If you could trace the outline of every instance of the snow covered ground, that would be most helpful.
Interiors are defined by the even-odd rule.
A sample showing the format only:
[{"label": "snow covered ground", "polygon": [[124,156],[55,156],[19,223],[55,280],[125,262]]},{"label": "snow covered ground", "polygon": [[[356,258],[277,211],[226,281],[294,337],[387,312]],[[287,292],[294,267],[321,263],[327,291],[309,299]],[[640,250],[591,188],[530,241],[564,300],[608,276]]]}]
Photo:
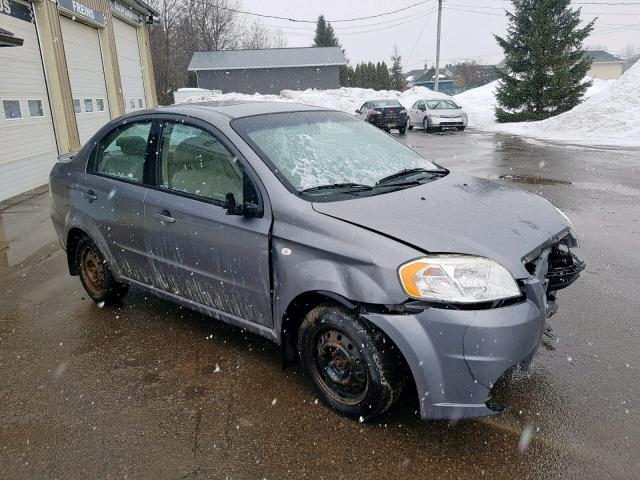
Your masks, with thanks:
[{"label": "snow covered ground", "polygon": [[[584,102],[568,112],[543,121],[502,124],[498,124],[495,119],[495,89],[497,82],[465,92],[453,98],[469,113],[469,127],[481,130],[499,132],[553,142],[589,146],[624,147],[640,147],[640,61],[619,79],[606,81],[594,78],[594,83],[585,96]],[[231,101],[235,100],[295,102],[326,107],[353,114],[365,101],[380,98],[397,98],[407,109],[419,98],[449,98],[444,94],[435,92],[423,87],[415,87],[403,92],[353,88],[343,88],[331,90],[307,90],[303,91],[283,90],[280,95],[243,94],[235,93],[203,95],[188,98],[186,102],[213,101]]]}]

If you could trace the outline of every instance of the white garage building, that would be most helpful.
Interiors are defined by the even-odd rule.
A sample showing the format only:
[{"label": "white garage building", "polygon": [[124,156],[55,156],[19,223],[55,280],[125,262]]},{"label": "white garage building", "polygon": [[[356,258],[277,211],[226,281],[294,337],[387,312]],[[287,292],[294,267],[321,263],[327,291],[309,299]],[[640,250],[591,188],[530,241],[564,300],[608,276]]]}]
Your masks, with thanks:
[{"label": "white garage building", "polygon": [[157,105],[146,24],[153,21],[157,13],[140,0],[35,0],[31,2],[20,0],[0,0],[0,201],[19,194],[46,183],[49,172],[58,155],[78,149],[107,121],[124,113]]}]

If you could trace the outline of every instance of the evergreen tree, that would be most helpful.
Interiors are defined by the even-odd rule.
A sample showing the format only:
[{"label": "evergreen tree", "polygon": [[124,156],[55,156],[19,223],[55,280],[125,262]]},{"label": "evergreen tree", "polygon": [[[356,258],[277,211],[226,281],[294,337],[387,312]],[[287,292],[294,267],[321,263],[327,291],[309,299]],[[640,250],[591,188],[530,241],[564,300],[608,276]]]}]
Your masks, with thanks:
[{"label": "evergreen tree", "polygon": [[591,65],[591,60],[584,55],[582,44],[593,29],[595,20],[580,28],[580,9],[571,9],[570,0],[512,0],[514,13],[507,12],[509,23],[506,37],[494,36],[505,53],[505,70],[500,72],[500,84],[497,90],[497,103],[496,114],[498,121],[502,122],[544,119],[567,111],[578,105],[591,82],[584,82],[584,78]]},{"label": "evergreen tree", "polygon": [[334,30],[331,24],[325,20],[324,16],[320,15],[317,21],[313,47],[341,47],[340,43],[337,38]]},{"label": "evergreen tree", "polygon": [[382,61],[381,64],[379,76],[380,80],[380,89],[385,90],[389,90],[391,87],[391,81],[388,67],[385,61]]},{"label": "evergreen tree", "polygon": [[391,57],[392,63],[390,78],[390,85],[391,89],[401,91],[405,90],[407,85],[402,71],[402,58],[396,44],[394,46],[393,53]]}]

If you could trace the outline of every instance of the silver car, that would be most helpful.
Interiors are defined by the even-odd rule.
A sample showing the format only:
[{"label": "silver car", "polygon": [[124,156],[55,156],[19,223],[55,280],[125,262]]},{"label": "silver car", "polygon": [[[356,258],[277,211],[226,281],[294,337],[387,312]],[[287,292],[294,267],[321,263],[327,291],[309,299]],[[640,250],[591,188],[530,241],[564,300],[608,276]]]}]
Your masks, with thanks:
[{"label": "silver car", "polygon": [[567,217],[542,198],[526,192],[442,168],[373,126],[341,112],[288,103],[223,103],[174,106],[128,114],[107,124],[78,153],[63,156],[50,173],[52,219],[72,275],[78,275],[88,295],[98,304],[121,302],[131,285],[270,339],[281,346],[285,366],[298,358],[320,400],[345,416],[366,419],[386,411],[396,400],[410,377],[416,385],[422,419],[454,419],[496,414],[502,407],[492,399],[495,384],[512,366],[528,366],[540,343],[547,317],[555,311],[557,291],[571,284],[585,266],[570,250],[577,245],[576,233]]},{"label": "silver car", "polygon": [[453,128],[464,131],[468,124],[468,117],[462,108],[454,101],[450,99],[422,99],[415,102],[409,110],[408,128],[411,130],[415,127],[422,128],[425,132],[434,131],[441,131],[445,128]]}]

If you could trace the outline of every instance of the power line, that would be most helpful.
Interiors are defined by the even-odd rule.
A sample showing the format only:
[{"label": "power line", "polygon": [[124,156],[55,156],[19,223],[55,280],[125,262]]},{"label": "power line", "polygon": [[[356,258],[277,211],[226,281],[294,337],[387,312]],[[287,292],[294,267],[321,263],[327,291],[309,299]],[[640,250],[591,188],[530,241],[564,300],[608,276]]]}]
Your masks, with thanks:
[{"label": "power line", "polygon": [[[425,4],[434,0],[424,0],[405,7],[391,11],[369,16],[346,19],[337,19],[331,20],[325,19],[329,23],[333,23],[350,22],[382,17],[403,11],[405,11],[416,6]],[[317,20],[306,20],[272,15],[260,14],[247,11],[239,10],[223,6],[219,6],[219,8],[241,14],[266,18],[290,21],[290,22],[307,23],[317,23]]]}]

